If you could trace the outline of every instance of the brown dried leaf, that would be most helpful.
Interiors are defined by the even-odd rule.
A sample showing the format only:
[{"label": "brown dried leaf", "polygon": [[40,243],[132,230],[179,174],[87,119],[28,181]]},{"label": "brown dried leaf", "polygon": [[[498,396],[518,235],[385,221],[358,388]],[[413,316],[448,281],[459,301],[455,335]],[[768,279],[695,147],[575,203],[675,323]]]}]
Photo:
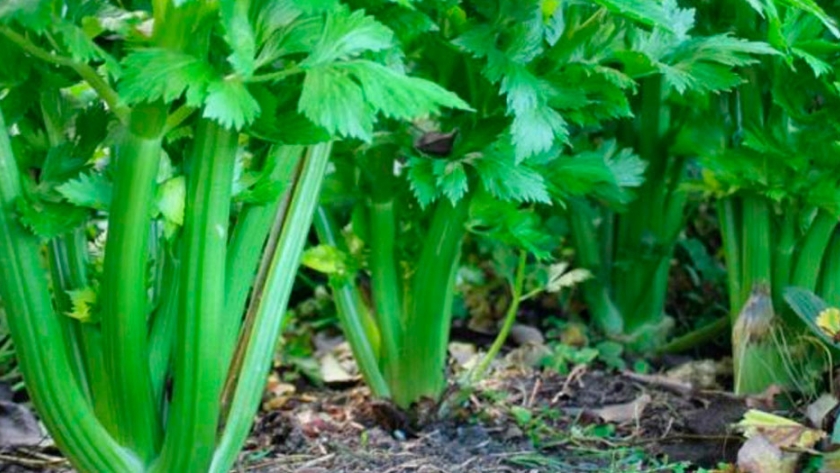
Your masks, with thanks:
[{"label": "brown dried leaf", "polygon": [[745,414],[742,421],[738,423],[738,427],[743,431],[745,437],[750,438],[758,436],[763,436],[776,447],[783,448],[801,448],[806,449],[811,448],[820,440],[825,437],[826,433],[820,430],[808,428],[796,422],[777,415],[753,409]]},{"label": "brown dried leaf", "polygon": [[636,420],[640,418],[645,408],[652,401],[651,396],[645,393],[641,395],[631,402],[620,404],[605,406],[601,408],[593,410],[592,413],[599,417],[604,421],[610,423],[622,423]]}]

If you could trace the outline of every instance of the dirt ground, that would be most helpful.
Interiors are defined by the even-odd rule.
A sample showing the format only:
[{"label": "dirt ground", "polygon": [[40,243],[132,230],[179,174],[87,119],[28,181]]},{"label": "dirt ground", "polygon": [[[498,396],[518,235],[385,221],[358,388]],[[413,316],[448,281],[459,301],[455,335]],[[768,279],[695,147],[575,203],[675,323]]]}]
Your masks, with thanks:
[{"label": "dirt ground", "polygon": [[[268,389],[265,404],[235,471],[245,472],[348,473],[375,472],[393,473],[474,472],[572,472],[689,471],[697,467],[713,468],[721,462],[734,462],[742,438],[729,427],[748,410],[744,400],[724,392],[703,390],[677,376],[646,375],[591,370],[582,365],[564,377],[550,371],[511,369],[496,371],[493,376],[469,389],[453,385],[441,403],[420,405],[414,418],[407,417],[388,403],[371,399],[367,388],[354,384],[329,388],[315,388],[304,384],[294,389]],[[53,448],[41,448],[0,452],[0,473],[27,471],[69,471]]]},{"label": "dirt ground", "polygon": [[239,466],[240,471],[326,473],[400,472],[501,472],[514,471],[555,472],[626,471],[673,471],[674,465],[688,462],[699,467],[713,467],[721,462],[734,460],[742,439],[729,428],[748,409],[743,401],[723,392],[700,392],[668,378],[579,370],[564,378],[547,372],[510,372],[492,379],[471,391],[452,389],[442,405],[426,407],[420,419],[407,419],[386,403],[370,400],[366,389],[295,394],[281,408],[262,416]]},{"label": "dirt ground", "polygon": [[[266,398],[267,411],[261,413],[235,471],[244,472],[351,473],[374,472],[380,473],[555,472],[692,471],[688,465],[711,468],[722,462],[733,462],[742,439],[729,428],[747,409],[744,401],[724,392],[703,391],[673,377],[611,373],[579,367],[566,376],[544,371],[506,369],[470,389],[453,386],[440,404],[419,406],[417,417],[410,419],[386,402],[371,399],[365,387],[321,388],[305,387]],[[27,471],[68,471],[53,448],[41,448],[0,452],[0,473]]]}]

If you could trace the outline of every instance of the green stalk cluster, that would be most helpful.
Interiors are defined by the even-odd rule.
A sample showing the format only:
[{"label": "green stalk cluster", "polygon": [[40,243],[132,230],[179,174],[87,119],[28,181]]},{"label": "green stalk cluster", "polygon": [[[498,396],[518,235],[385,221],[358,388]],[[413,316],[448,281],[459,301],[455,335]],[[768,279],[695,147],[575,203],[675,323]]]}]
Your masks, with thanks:
[{"label": "green stalk cluster", "polygon": [[[830,258],[837,257],[838,217],[828,210],[798,201],[780,207],[760,189],[744,189],[721,198],[717,207],[727,268],[736,393],[747,394],[763,392],[769,385],[778,384],[809,390],[813,380],[808,377],[813,368],[803,368],[807,363],[802,354],[805,349],[794,335],[802,330],[802,324],[787,310],[783,295],[787,287],[793,286],[837,299],[826,291],[834,291],[840,277],[836,263]],[[772,68],[766,71],[753,66],[743,72],[748,81],[739,88],[732,102],[735,136],[744,136],[746,131],[774,127],[791,119],[772,102],[762,80],[773,81]],[[757,16],[747,5],[736,8],[738,27],[746,31],[755,31]],[[761,165],[767,168],[773,165],[766,156]],[[788,125],[785,134],[792,131]]]},{"label": "green stalk cluster", "polygon": [[679,186],[683,181],[685,159],[669,155],[668,151],[678,126],[670,124],[668,106],[663,103],[663,86],[661,76],[655,75],[642,81],[640,111],[633,129],[625,130],[626,140],[637,149],[639,155],[647,164],[644,184],[637,190],[635,199],[624,212],[618,213],[597,207],[580,198],[570,203],[567,214],[578,264],[592,271],[596,277],[583,284],[583,294],[594,322],[607,334],[630,340],[630,345],[640,350],[653,349],[662,339],[666,328],[664,307],[671,259],[675,244],[685,222],[687,209],[687,192]]},{"label": "green stalk cluster", "polygon": [[[20,224],[15,205],[24,195],[19,159],[14,155],[7,126],[0,114],[0,291],[27,390],[52,436],[77,470],[93,472],[227,472],[231,468],[250,429],[282,323],[282,318],[312,219],[331,150],[330,143],[312,145],[306,153],[301,146],[277,146],[270,151],[264,170],[284,188],[267,203],[244,203],[232,219],[232,191],[240,134],[207,118],[198,119],[185,164],[187,184],[183,232],[165,240],[154,216],[158,177],[170,106],[156,102],[139,104],[123,115],[126,127],[114,150],[113,192],[109,212],[98,320],[78,320],[66,316],[73,308],[67,292],[89,287],[88,241],[82,229],[47,241],[48,252],[42,252],[44,242]],[[152,41],[157,47],[206,55],[209,49],[208,18],[214,11],[201,1],[178,7],[162,0],[155,3],[155,27]]]},{"label": "green stalk cluster", "polygon": [[[117,228],[127,223],[151,230],[149,205],[135,202],[140,191],[128,195],[119,188],[143,180],[153,189],[156,172],[133,172],[128,184],[116,181],[113,208],[127,208],[108,235],[136,253],[110,253],[109,264],[120,269],[119,280],[105,285],[115,291],[103,300],[102,327],[64,316],[70,307],[64,291],[86,286],[85,236],[75,233],[50,242],[50,272],[42,266],[39,239],[22,227],[15,217],[14,202],[22,196],[19,171],[0,115],[0,194],[3,203],[0,214],[2,282],[0,290],[28,391],[57,443],[80,471],[211,471],[226,472],[231,467],[249,430],[283,319],[274,314],[282,313],[290,294],[295,272],[305,241],[330,153],[330,145],[316,145],[289,176],[287,191],[266,207],[271,213],[260,216],[261,207],[244,208],[237,239],[229,241],[230,201],[238,133],[206,120],[200,122],[191,159],[184,234],[179,246],[180,260],[172,256],[163,259],[163,290],[157,310],[151,314],[144,296],[139,309],[127,303],[139,287],[145,296],[150,231],[122,232]],[[246,264],[235,284],[226,271],[229,260],[270,241],[263,258],[235,264]],[[246,291],[254,285],[253,296],[245,319],[223,311],[235,290]],[[161,150],[145,142],[133,151],[153,158]],[[277,148],[277,154],[296,158],[302,149]],[[171,397],[164,393],[164,383],[171,375],[173,390]],[[57,285],[54,310],[48,277]],[[133,322],[144,336],[124,331]],[[133,164],[141,161],[136,154],[121,154],[119,160],[129,156]],[[136,167],[118,166],[118,176]],[[230,347],[225,357],[219,353],[219,345]],[[133,277],[137,287],[125,283]],[[43,343],[45,338],[60,343]],[[113,371],[125,370],[123,377]],[[116,342],[104,343],[111,336]]]},{"label": "green stalk cluster", "polygon": [[[393,399],[397,405],[406,408],[425,398],[437,400],[445,388],[445,376],[456,272],[458,267],[470,199],[464,198],[454,205],[447,199],[439,200],[430,211],[430,219],[417,260],[400,264],[398,243],[399,216],[402,211],[396,199],[395,189],[384,183],[392,181],[393,165],[389,157],[376,156],[375,182],[377,186],[367,207],[367,217],[370,223],[370,255],[371,293],[372,307],[368,307],[353,277],[332,277],[331,284],[341,324],[362,373],[375,395]],[[327,209],[321,207],[314,222],[321,243],[344,249],[335,224]],[[411,276],[404,275],[402,268],[411,267]]]}]

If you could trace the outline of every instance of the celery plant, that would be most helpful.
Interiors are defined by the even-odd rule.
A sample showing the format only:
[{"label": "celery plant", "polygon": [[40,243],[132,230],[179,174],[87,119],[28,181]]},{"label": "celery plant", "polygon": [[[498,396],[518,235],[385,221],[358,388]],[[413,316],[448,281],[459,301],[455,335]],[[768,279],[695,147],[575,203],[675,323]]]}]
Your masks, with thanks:
[{"label": "celery plant", "polygon": [[[491,235],[540,258],[549,258],[557,242],[547,235],[533,204],[569,203],[570,198],[592,195],[594,185],[578,192],[577,183],[589,179],[593,169],[571,161],[564,153],[579,135],[571,135],[580,129],[599,128],[604,122],[631,114],[627,97],[634,80],[610,65],[611,56],[587,40],[595,37],[607,44],[622,40],[610,22],[616,13],[605,7],[564,2],[502,1],[468,2],[455,6],[420,3],[412,12],[386,4],[370,11],[384,22],[406,22],[426,26],[422,35],[416,29],[404,31],[400,38],[416,60],[416,70],[467,99],[475,113],[446,115],[437,120],[418,123],[409,133],[396,127],[383,130],[374,145],[351,150],[358,167],[336,167],[337,196],[325,202],[324,219],[318,224],[321,242],[340,251],[313,250],[311,265],[330,272],[339,317],[366,379],[376,394],[392,398],[404,408],[424,397],[438,398],[445,385],[446,355],[455,272],[466,228],[475,235]],[[612,146],[609,163],[597,155],[594,171],[622,181],[638,181],[638,158]],[[344,227],[340,214],[350,214],[351,232],[363,241],[370,253],[361,255],[366,262],[351,264],[338,230]],[[372,304],[367,306],[354,281],[357,269],[370,271]]]},{"label": "celery plant", "polygon": [[249,432],[335,140],[345,137],[370,142],[378,113],[400,121],[435,113],[441,106],[468,108],[459,98],[435,84],[405,75],[393,32],[374,18],[337,2],[269,1],[153,1],[148,11],[142,4],[45,0],[0,6],[0,56],[22,67],[0,71],[0,290],[28,393],[60,448],[80,471],[228,472]]},{"label": "celery plant", "polygon": [[[729,278],[730,309],[733,326],[733,349],[736,354],[736,393],[760,392],[771,384],[799,384],[799,388],[807,388],[811,381],[800,369],[805,361],[796,335],[802,327],[785,309],[782,297],[784,288],[791,285],[811,291],[832,291],[836,280],[836,265],[828,259],[834,254],[833,242],[838,231],[838,165],[833,127],[836,120],[827,107],[804,101],[804,97],[817,96],[831,105],[837,101],[837,90],[824,79],[830,72],[834,48],[826,46],[839,34],[834,20],[815,4],[787,8],[780,2],[769,2],[754,12],[752,4],[734,5],[733,9],[740,34],[757,37],[764,35],[779,54],[747,69],[745,74],[749,81],[739,87],[736,94],[724,98],[722,103],[732,117],[728,125],[722,121],[717,125],[719,136],[732,136],[705,149],[705,186],[718,196],[718,211]],[[762,306],[766,321],[757,326],[752,323],[756,306]]]},{"label": "celery plant", "polygon": [[[699,15],[695,8],[682,8],[676,2],[666,1],[643,12],[625,11],[621,13],[636,20],[636,24],[625,24],[614,40],[585,21],[572,25],[584,35],[589,46],[600,49],[604,62],[618,62],[626,74],[638,84],[638,93],[625,115],[635,118],[617,123],[614,132],[620,145],[634,149],[640,159],[636,170],[644,170],[644,182],[628,170],[628,165],[612,159],[601,149],[602,159],[593,159],[591,150],[573,159],[592,169],[587,180],[571,188],[572,193],[592,193],[604,206],[593,205],[592,199],[576,198],[567,213],[572,238],[580,264],[592,270],[597,277],[584,285],[584,294],[591,316],[602,330],[642,350],[654,348],[663,338],[669,327],[665,312],[665,298],[673,249],[691,209],[685,184],[691,160],[696,157],[696,150],[684,145],[687,136],[701,133],[707,119],[719,120],[721,115],[715,115],[715,95],[737,86],[743,79],[730,69],[755,63],[761,56],[775,53],[766,43],[739,39],[725,30],[726,18]],[[612,174],[597,169],[605,164],[615,170]],[[600,28],[606,31],[617,27],[601,23]],[[703,138],[713,140],[713,135]]]}]

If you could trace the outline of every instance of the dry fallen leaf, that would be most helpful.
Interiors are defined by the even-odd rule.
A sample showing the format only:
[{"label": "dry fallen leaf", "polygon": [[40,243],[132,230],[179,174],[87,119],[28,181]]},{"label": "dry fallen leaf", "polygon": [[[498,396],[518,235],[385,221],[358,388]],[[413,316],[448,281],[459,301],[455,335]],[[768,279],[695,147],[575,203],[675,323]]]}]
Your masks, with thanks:
[{"label": "dry fallen leaf", "polygon": [[651,396],[645,393],[641,395],[631,402],[620,404],[605,406],[601,408],[593,410],[592,413],[599,417],[604,421],[610,423],[621,423],[633,421],[639,419],[647,405],[652,401]]},{"label": "dry fallen leaf", "polygon": [[793,448],[810,449],[820,440],[825,437],[826,433],[820,430],[810,428],[791,420],[774,414],[752,409],[745,413],[743,420],[736,425],[743,432],[745,437],[750,438],[757,436],[763,436],[775,446],[782,448]]},{"label": "dry fallen leaf", "polygon": [[282,381],[276,373],[271,373],[266,384],[263,407],[263,410],[268,411],[280,409],[285,405],[296,391],[295,385],[290,384]]},{"label": "dry fallen leaf", "polygon": [[693,360],[675,367],[665,373],[665,377],[672,380],[689,385],[694,389],[719,389],[720,387],[717,382],[718,377],[723,374],[724,366],[713,360]]},{"label": "dry fallen leaf", "polygon": [[551,355],[551,350],[547,347],[543,345],[524,345],[510,351],[505,357],[505,362],[509,367],[518,368],[525,368],[527,369],[536,367],[540,365],[545,357]]},{"label": "dry fallen leaf", "polygon": [[746,404],[750,409],[769,410],[773,410],[776,405],[776,399],[783,391],[781,387],[775,384],[772,384],[766,388],[763,392],[748,396],[746,400]]},{"label": "dry fallen leaf", "polygon": [[320,370],[322,379],[326,383],[346,383],[355,381],[359,378],[351,374],[341,365],[336,357],[332,353],[328,353],[320,359]]}]

